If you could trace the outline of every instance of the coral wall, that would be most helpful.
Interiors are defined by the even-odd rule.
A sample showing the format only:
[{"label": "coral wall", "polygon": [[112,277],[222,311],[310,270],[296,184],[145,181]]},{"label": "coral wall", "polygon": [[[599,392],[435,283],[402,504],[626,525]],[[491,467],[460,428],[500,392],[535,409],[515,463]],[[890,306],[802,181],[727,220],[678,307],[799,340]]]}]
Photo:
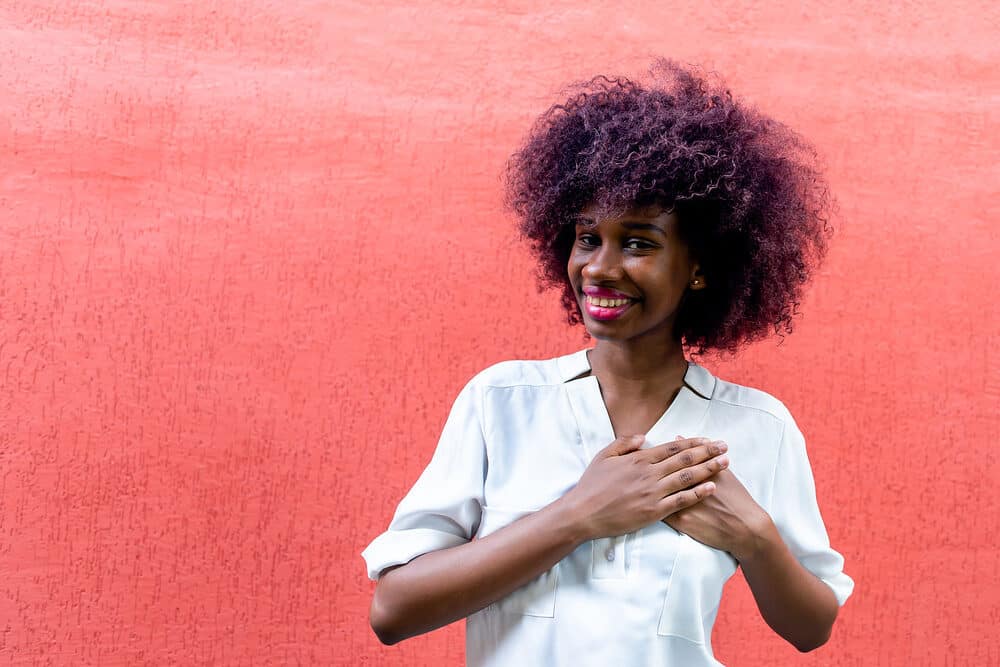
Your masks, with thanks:
[{"label": "coral wall", "polygon": [[0,6],[0,663],[15,665],[456,665],[462,662],[462,624],[386,649],[366,625],[371,589],[358,552],[385,526],[396,503],[427,462],[454,394],[472,374],[499,359],[563,355],[585,343],[563,324],[555,294],[536,294],[530,261],[500,203],[500,172],[508,154],[565,83],[601,72],[641,74],[657,54],[704,65],[723,74],[734,90],[810,137],[824,156],[840,205],[832,251],[792,336],[707,365],[724,378],[765,388],[789,404],[807,436],[829,532],[858,584],[829,645],[802,657],[764,627],[741,580],[730,584],[714,637],[719,657],[732,665],[1000,665],[998,572],[1000,387],[998,181],[998,13],[995,3],[656,2],[626,11],[619,2],[410,3],[125,0],[11,1]]}]

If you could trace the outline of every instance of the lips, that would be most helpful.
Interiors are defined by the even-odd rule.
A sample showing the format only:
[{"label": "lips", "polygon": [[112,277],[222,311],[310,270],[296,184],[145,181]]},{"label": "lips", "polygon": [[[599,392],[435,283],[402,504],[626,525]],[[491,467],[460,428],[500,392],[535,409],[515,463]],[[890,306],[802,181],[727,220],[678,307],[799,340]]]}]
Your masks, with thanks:
[{"label": "lips", "polygon": [[604,321],[614,320],[622,316],[631,306],[636,299],[627,294],[608,288],[586,286],[582,289],[585,295],[584,306],[587,314],[595,320]]}]

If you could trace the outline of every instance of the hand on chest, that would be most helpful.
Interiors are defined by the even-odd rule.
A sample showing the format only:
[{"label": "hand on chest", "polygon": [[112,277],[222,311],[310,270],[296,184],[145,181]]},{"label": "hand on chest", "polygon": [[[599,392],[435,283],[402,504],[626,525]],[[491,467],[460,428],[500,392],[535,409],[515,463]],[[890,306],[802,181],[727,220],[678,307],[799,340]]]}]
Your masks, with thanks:
[{"label": "hand on chest", "polygon": [[[597,453],[615,439],[615,432],[595,378],[587,377],[561,385],[546,387],[516,387],[490,392],[486,412],[492,417],[486,424],[487,465],[484,494],[487,506],[516,511],[538,510],[559,498],[573,487]],[[774,434],[761,433],[761,425],[747,419],[735,419],[725,410],[716,410],[711,401],[686,388],[682,389],[647,432],[645,448],[674,440],[678,435],[723,440],[729,445],[730,469],[757,501],[763,504],[766,500],[763,496],[773,471],[775,451],[773,447],[761,447],[758,443]]]}]

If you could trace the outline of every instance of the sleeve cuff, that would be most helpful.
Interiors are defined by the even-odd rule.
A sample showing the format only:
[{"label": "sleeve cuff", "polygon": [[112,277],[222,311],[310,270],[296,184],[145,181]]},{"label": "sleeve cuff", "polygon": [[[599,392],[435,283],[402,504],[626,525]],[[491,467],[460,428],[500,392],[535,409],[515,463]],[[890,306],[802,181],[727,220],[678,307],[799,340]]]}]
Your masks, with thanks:
[{"label": "sleeve cuff", "polygon": [[457,546],[468,541],[463,537],[446,532],[430,529],[409,529],[400,531],[390,530],[380,535],[361,553],[366,562],[369,578],[376,581],[386,568],[407,563],[418,556],[429,552]]},{"label": "sleeve cuff", "polygon": [[843,606],[846,601],[853,591],[855,582],[843,571],[844,559],[842,555],[828,547],[824,549],[818,549],[814,552],[804,557],[796,556],[800,563],[804,568],[826,584],[833,590],[839,606]]},{"label": "sleeve cuff", "polygon": [[832,589],[837,600],[839,606],[843,606],[852,593],[854,588],[854,582],[849,576],[842,572],[833,576],[819,578]]}]

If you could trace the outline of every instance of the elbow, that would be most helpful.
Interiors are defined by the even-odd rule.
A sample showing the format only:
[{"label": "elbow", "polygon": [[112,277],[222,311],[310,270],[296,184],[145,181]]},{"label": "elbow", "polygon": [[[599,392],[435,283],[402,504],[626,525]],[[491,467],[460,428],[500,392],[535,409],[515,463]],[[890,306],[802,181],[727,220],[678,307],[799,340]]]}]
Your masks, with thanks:
[{"label": "elbow", "polygon": [[386,584],[390,584],[386,575],[399,566],[384,571],[375,589],[369,613],[369,622],[373,631],[381,643],[388,646],[396,644],[414,634],[404,626],[406,615],[401,610],[398,598],[393,595],[392,587]]},{"label": "elbow", "polygon": [[800,653],[807,653],[813,651],[823,646],[829,641],[832,631],[832,626],[821,633],[810,637],[797,638],[796,640],[791,642]]},{"label": "elbow", "polygon": [[402,641],[405,637],[401,633],[393,616],[386,608],[376,589],[370,609],[369,616],[369,623],[374,633],[378,639],[383,645],[390,646]]},{"label": "elbow", "polygon": [[819,648],[826,643],[826,639],[818,642],[812,642],[806,643],[802,642],[798,642],[794,644],[795,648],[801,653],[808,653]]},{"label": "elbow", "polygon": [[787,640],[801,653],[808,653],[821,647],[829,641],[840,609],[831,595],[831,604],[810,623],[800,626],[794,637],[785,636]]},{"label": "elbow", "polygon": [[374,617],[370,617],[370,622],[373,632],[381,643],[387,646],[391,646],[402,640],[392,627],[381,622]]},{"label": "elbow", "polygon": [[376,636],[383,645],[387,646],[391,646],[399,642],[402,638],[398,635],[390,630],[390,629],[373,625],[373,630]]}]

